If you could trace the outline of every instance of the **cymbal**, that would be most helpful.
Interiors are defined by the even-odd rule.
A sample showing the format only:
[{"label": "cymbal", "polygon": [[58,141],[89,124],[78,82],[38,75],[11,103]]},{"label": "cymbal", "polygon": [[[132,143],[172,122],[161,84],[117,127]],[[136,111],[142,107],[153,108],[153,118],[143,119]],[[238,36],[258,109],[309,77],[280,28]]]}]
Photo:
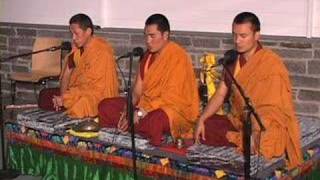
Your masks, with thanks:
[{"label": "cymbal", "polygon": [[85,121],[80,123],[72,128],[74,131],[79,132],[97,132],[101,129],[100,128],[98,123],[92,120],[88,120],[90,121]]}]

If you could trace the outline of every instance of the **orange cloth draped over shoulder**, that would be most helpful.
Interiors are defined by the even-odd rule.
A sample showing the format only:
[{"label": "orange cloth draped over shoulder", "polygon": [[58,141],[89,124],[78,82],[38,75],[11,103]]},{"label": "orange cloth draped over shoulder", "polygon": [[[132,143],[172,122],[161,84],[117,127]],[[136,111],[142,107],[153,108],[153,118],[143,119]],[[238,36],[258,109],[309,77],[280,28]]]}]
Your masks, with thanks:
[{"label": "orange cloth draped over shoulder", "polygon": [[[270,50],[263,48],[252,56],[236,75],[236,78],[243,88],[246,94],[250,97],[253,104],[261,118],[266,129],[267,130],[261,133],[260,146],[260,151],[264,157],[269,159],[273,157],[278,157],[287,153],[288,159],[288,167],[292,168],[302,163],[302,155],[300,137],[301,137],[299,124],[294,111],[294,107],[292,99],[291,86],[288,73],[280,57]],[[236,129],[240,132],[242,132],[244,102],[238,91],[233,87],[233,93],[231,99],[233,104],[229,118]],[[239,148],[239,150],[243,150],[242,139],[242,133],[230,131],[227,134],[228,140],[236,144]],[[258,140],[259,132],[260,129],[256,121],[252,115],[253,131],[254,140]],[[256,143],[254,148],[258,148]]]},{"label": "orange cloth draped over shoulder", "polygon": [[171,133],[174,138],[180,137],[185,138],[193,138],[193,128],[195,125],[196,119],[199,113],[199,103],[198,90],[194,71],[193,69],[191,57],[180,46],[173,42],[169,42],[161,51],[148,70],[144,75],[142,87],[142,93],[137,107],[142,108],[148,112],[161,108],[166,113],[169,118],[169,121]]},{"label": "orange cloth draped over shoulder", "polygon": [[[75,66],[71,75],[69,82],[68,89],[63,95],[63,104],[67,111],[68,115],[79,118],[86,117],[95,117],[98,113],[98,104],[101,100],[105,98],[118,96],[118,83],[115,60],[112,47],[103,39],[99,37],[94,36],[91,40],[81,55],[80,49],[74,50],[74,62]],[[65,66],[68,64],[66,62]]]}]

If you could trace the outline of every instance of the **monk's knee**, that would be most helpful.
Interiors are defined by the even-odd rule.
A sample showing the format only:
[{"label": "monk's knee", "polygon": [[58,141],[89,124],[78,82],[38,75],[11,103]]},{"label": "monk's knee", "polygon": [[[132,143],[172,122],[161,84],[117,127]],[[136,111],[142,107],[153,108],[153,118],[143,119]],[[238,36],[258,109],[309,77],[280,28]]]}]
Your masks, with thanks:
[{"label": "monk's knee", "polygon": [[99,123],[101,127],[106,127],[106,126],[108,123],[109,119],[107,109],[108,109],[107,105],[108,107],[108,99],[103,99],[98,105],[98,113],[99,119],[100,117]]},{"label": "monk's knee", "polygon": [[112,98],[106,98],[101,101],[98,105],[98,110],[99,114],[103,115],[107,113],[107,111],[109,112],[118,111],[124,106],[122,101],[121,97],[116,97]]},{"label": "monk's knee", "polygon": [[98,107],[98,111],[99,119],[100,117],[99,123],[101,127],[117,127],[118,122],[120,118],[120,113],[123,109],[125,100],[124,102],[121,98],[117,97],[116,97],[114,98],[108,98],[104,99],[99,103]]},{"label": "monk's knee", "polygon": [[170,133],[170,129],[168,116],[166,114],[163,110],[159,109],[158,109],[148,113],[147,116],[142,119],[139,123],[137,132],[141,134],[142,136],[147,138],[149,139],[151,144],[155,146],[159,146],[162,142],[162,138],[164,134]]},{"label": "monk's knee", "polygon": [[38,105],[40,109],[51,111],[55,111],[55,108],[52,101],[54,96],[59,96],[60,94],[60,89],[58,88],[48,88],[46,89],[42,89],[39,94],[38,101]]},{"label": "monk's knee", "polygon": [[108,103],[108,100],[107,99],[103,99],[98,105],[98,110],[99,114],[104,112],[104,110],[105,110]]}]

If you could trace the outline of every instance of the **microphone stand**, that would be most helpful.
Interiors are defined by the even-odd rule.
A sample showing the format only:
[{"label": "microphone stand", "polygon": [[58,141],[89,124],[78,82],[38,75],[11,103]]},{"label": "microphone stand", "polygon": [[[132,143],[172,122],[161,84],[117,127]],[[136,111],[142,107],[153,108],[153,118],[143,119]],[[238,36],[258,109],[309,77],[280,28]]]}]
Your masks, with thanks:
[{"label": "microphone stand", "polygon": [[132,70],[133,58],[134,54],[132,53],[131,52],[129,59],[129,72],[127,90],[127,97],[128,95],[127,102],[127,113],[130,125],[131,141],[132,145],[131,150],[132,148],[132,156],[133,166],[134,180],[137,180],[137,173],[136,160],[136,156],[135,137],[134,120],[133,113],[132,94],[131,80]]},{"label": "microphone stand", "polygon": [[251,117],[252,114],[255,118],[259,126],[261,131],[265,131],[266,130],[263,124],[262,123],[260,116],[256,113],[255,109],[252,104],[250,99],[245,93],[243,89],[239,84],[230,71],[227,67],[225,63],[222,63],[223,66],[229,77],[231,77],[232,81],[235,85],[245,103],[244,111],[245,117],[246,118],[244,122],[243,133],[243,137],[244,157],[245,161],[244,166],[244,176],[246,180],[250,180],[250,165],[251,145],[252,126]]},{"label": "microphone stand", "polygon": [[[1,77],[0,79],[0,125],[1,131],[0,136],[1,144],[1,148],[2,168],[0,171],[0,179],[7,179],[7,178],[11,179],[16,177],[20,174],[16,171],[13,171],[7,168],[7,159],[5,153],[5,132],[4,134],[5,128],[5,124],[3,116],[3,105],[2,90]],[[4,62],[12,59],[39,53],[49,51],[55,51],[63,47],[61,46],[55,46],[53,47],[52,47],[40,50],[22,54],[12,56],[5,58],[1,58],[0,61],[0,70],[1,68],[1,62]]]},{"label": "microphone stand", "polygon": [[17,58],[25,56],[29,56],[30,55],[39,53],[49,51],[55,51],[61,48],[61,46],[56,46],[52,47],[40,50],[27,53],[16,55],[5,58],[3,58],[2,57],[1,62]]}]

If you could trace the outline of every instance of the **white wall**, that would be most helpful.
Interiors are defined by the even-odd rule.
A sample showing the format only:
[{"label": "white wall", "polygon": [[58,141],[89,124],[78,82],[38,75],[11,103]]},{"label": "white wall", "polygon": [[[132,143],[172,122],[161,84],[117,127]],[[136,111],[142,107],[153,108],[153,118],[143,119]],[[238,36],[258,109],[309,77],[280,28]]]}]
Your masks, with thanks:
[{"label": "white wall", "polygon": [[103,0],[0,0],[0,22],[12,22],[23,23],[42,24],[65,25],[68,25],[68,22],[71,16],[80,12],[85,13],[90,15],[93,20],[95,24],[102,24],[102,9],[107,8],[101,6]]},{"label": "white wall", "polygon": [[311,32],[313,36],[320,37],[320,0],[310,0],[313,1],[313,5],[312,10],[313,10],[312,15],[312,19],[311,24],[312,22],[312,32]]},{"label": "white wall", "polygon": [[120,27],[142,27],[145,20],[149,15],[157,12],[162,13],[167,15],[172,25],[172,29],[177,30],[205,31],[214,32],[231,32],[231,24],[235,15],[242,11],[251,11],[257,14],[262,23],[262,33],[272,35],[282,35],[305,36],[307,28],[307,0],[269,0],[265,1],[249,0],[226,0],[222,1],[202,0],[201,1],[171,0],[154,1],[142,0],[110,0],[108,13],[107,26]]},{"label": "white wall", "polygon": [[313,36],[320,37],[320,0],[269,0],[265,1],[249,0],[226,0],[222,1],[204,0],[193,1],[189,0],[163,0],[159,1],[143,0],[46,0],[0,0],[0,21],[5,22],[52,24],[66,25],[70,17],[74,14],[80,12],[86,13],[93,19],[94,23],[103,27],[136,28],[143,28],[145,19],[150,15],[154,13],[164,13],[169,19],[173,30],[199,31],[214,32],[231,32],[231,23],[235,15],[242,11],[251,11],[257,14],[262,23],[262,34],[273,35],[306,36]]}]

